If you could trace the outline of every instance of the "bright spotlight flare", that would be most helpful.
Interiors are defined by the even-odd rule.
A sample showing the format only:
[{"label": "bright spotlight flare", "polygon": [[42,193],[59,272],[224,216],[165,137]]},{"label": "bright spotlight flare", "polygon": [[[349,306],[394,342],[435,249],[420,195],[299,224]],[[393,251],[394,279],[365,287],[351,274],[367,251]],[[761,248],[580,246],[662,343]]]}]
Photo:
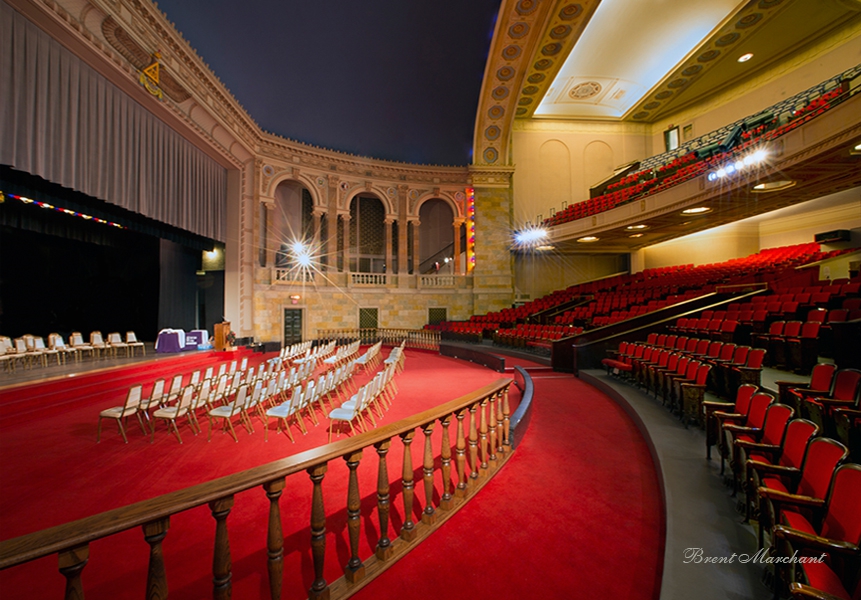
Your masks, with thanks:
[{"label": "bright spotlight flare", "polygon": [[291,247],[296,263],[301,267],[310,267],[313,261],[310,251],[302,242],[298,241],[293,243]]},{"label": "bright spotlight flare", "polygon": [[527,227],[527,228],[517,232],[515,232],[514,237],[515,245],[519,247],[530,248],[534,248],[539,246],[546,245],[548,238],[548,233],[546,229],[537,227]]},{"label": "bright spotlight flare", "polygon": [[760,164],[767,158],[767,153],[765,149],[760,149],[750,154],[741,159],[727,163],[717,170],[709,173],[707,177],[708,181],[712,182],[734,174],[743,170],[748,167]]}]

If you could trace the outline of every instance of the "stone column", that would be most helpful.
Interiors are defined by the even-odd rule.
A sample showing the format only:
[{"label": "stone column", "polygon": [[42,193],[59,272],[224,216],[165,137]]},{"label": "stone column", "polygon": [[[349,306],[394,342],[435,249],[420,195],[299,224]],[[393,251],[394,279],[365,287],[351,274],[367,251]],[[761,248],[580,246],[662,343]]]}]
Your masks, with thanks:
[{"label": "stone column", "polygon": [[511,186],[511,177],[515,167],[507,166],[494,167],[473,165],[470,169],[475,195],[475,212],[476,240],[475,249],[476,263],[473,272],[474,314],[481,314],[510,307],[514,300],[513,273],[513,261],[509,252],[502,250],[509,247],[512,223],[511,218],[513,199],[513,192]]},{"label": "stone column", "polygon": [[404,217],[398,218],[398,231],[399,235],[398,240],[398,273],[405,275],[409,273],[408,254],[408,220]]},{"label": "stone column", "polygon": [[461,228],[464,222],[464,218],[455,218],[453,222],[454,237],[453,240],[453,259],[454,263],[452,266],[452,274],[461,274],[462,272],[460,264],[460,255],[462,251],[460,246],[461,234]]},{"label": "stone column", "polygon": [[338,217],[336,209],[332,209],[326,213],[327,225],[327,234],[324,247],[323,252],[326,257],[326,265],[325,270],[331,272],[337,272],[338,256],[337,240],[338,224]]},{"label": "stone column", "polygon": [[388,275],[393,274],[393,270],[392,266],[393,260],[393,225],[394,219],[387,217],[384,221],[385,256],[385,273]]},{"label": "stone column", "polygon": [[259,241],[259,247],[263,253],[264,262],[263,266],[267,268],[273,266],[274,262],[274,256],[277,249],[273,246],[277,241],[277,236],[271,235],[274,229],[272,221],[275,215],[275,205],[274,198],[267,198],[261,197],[260,202],[261,206],[264,210],[260,211],[260,221],[258,232],[261,238]]},{"label": "stone column", "polygon": [[350,272],[350,227],[351,217],[349,213],[341,214],[341,218],[343,222],[343,247],[341,251],[343,259],[343,272]]},{"label": "stone column", "polygon": [[420,274],[420,241],[419,237],[420,227],[420,222],[418,219],[411,221],[413,232],[413,272],[416,276]]}]

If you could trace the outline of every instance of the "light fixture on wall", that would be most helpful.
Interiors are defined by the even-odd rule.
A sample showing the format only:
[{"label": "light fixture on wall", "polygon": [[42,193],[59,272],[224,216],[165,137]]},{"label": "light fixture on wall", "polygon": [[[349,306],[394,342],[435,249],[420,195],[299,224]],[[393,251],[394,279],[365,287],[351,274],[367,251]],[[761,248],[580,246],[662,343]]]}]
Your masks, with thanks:
[{"label": "light fixture on wall", "polygon": [[585,236],[578,239],[577,238],[577,242],[582,243],[589,243],[599,241],[600,238],[599,238],[595,236]]},{"label": "light fixture on wall", "polygon": [[749,61],[753,56],[753,53],[748,52],[740,56],[737,60],[737,62],[742,63]]},{"label": "light fixture on wall", "polygon": [[289,296],[289,297],[291,301],[291,304],[298,304],[298,303],[301,298],[301,296],[297,294],[293,294]]}]

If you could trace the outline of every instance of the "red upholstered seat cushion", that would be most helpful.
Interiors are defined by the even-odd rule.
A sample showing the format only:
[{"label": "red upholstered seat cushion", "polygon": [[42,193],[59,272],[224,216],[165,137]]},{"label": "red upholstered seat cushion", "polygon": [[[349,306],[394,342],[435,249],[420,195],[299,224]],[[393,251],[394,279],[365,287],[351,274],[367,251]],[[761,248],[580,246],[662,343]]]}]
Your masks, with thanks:
[{"label": "red upholstered seat cushion", "polygon": [[783,482],[779,479],[771,477],[766,477],[761,482],[762,486],[771,489],[783,492],[787,492],[789,491]]},{"label": "red upholstered seat cushion", "polygon": [[799,531],[814,535],[818,535],[807,518],[801,514],[791,509],[786,509],[782,511],[781,518],[781,522],[785,525]]},{"label": "red upholstered seat cushion", "polygon": [[810,586],[839,598],[850,600],[850,595],[843,585],[839,578],[829,566],[825,563],[810,562],[801,564],[801,566]]}]

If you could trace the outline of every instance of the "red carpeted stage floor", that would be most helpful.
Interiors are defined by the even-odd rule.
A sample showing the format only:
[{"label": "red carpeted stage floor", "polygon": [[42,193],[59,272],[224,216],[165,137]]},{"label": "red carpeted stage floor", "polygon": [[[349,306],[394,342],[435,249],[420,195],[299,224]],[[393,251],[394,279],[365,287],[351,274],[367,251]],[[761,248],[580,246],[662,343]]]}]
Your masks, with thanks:
[{"label": "red carpeted stage floor", "polygon": [[[659,590],[663,537],[663,513],[655,471],[647,448],[635,426],[610,399],[568,375],[537,376],[535,414],[522,443],[501,473],[453,519],[363,592],[368,597],[406,597],[439,577],[439,564],[446,564],[446,586],[460,597],[565,597],[584,594],[605,597],[654,598]],[[146,365],[102,373],[97,381],[77,382],[58,392],[57,383],[0,390],[0,451],[3,492],[0,496],[0,536],[3,540],[256,466],[325,443],[325,423],[291,442],[271,429],[268,443],[264,443],[259,421],[253,436],[240,431],[240,443],[216,431],[210,444],[184,427],[181,446],[161,423],[152,445],[136,425],[129,427],[129,445],[124,444],[112,423],[106,423],[101,444],[94,443],[98,410],[121,403],[130,378],[145,381],[199,368],[192,355],[172,365]],[[390,423],[493,382],[501,376],[480,366],[426,352],[407,350],[406,370],[395,378],[400,392],[383,422]],[[164,547],[171,598],[210,597],[214,522],[206,506],[174,516]],[[239,493],[228,521],[233,562],[234,598],[267,598],[265,539],[268,502],[262,489]],[[145,588],[148,547],[137,529],[92,544],[83,580],[87,598],[140,598]],[[304,474],[289,478],[281,502],[285,540],[285,599],[304,598],[312,579],[308,526],[311,484]],[[333,461],[323,483],[327,515],[327,581],[338,578],[349,554],[346,539],[346,467]],[[0,595],[4,598],[62,598],[64,582],[53,556],[0,573]],[[363,502],[362,556],[369,555],[379,535],[375,509],[377,458],[366,453],[358,470]],[[388,458],[392,487],[392,537],[404,522],[399,476],[403,447],[396,441]],[[413,444],[413,465],[420,464],[421,446]],[[414,508],[416,521],[423,507],[417,500]],[[214,355],[202,359],[210,363],[221,358]],[[513,387],[512,405],[520,398]]]}]

